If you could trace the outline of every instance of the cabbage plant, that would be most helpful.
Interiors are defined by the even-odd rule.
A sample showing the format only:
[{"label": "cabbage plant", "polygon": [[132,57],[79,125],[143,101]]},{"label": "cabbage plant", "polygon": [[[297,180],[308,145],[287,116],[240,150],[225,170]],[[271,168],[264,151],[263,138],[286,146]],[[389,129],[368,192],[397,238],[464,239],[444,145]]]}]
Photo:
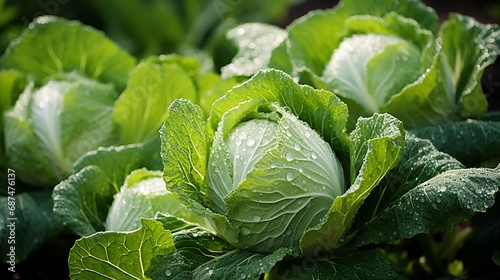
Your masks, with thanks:
[{"label": "cabbage plant", "polygon": [[[404,0],[364,1],[362,6],[355,0],[344,0],[331,9],[313,11],[291,23],[285,30],[259,23],[241,25],[228,32],[228,37],[238,45],[239,51],[232,63],[221,69],[225,76],[249,76],[264,68],[278,68],[317,88],[323,88],[332,91],[349,106],[352,125],[359,116],[369,116],[376,112],[390,113],[402,120],[407,128],[413,128],[482,115],[487,109],[487,101],[480,82],[486,67],[494,63],[500,52],[500,27],[496,24],[483,24],[471,17],[453,13],[441,24],[435,11],[418,0]],[[249,39],[257,44],[248,44]]]},{"label": "cabbage plant", "polygon": [[[500,182],[499,170],[483,168],[467,169],[454,158],[437,150],[431,143],[406,132],[401,121],[388,114],[378,114],[358,120],[353,131],[347,132],[348,113],[347,105],[331,92],[297,84],[292,77],[278,70],[260,71],[248,81],[234,87],[214,103],[209,118],[205,118],[202,108],[184,99],[177,99],[168,107],[168,115],[161,130],[163,173],[166,188],[193,214],[202,217],[210,223],[209,227],[188,222],[181,217],[159,211],[153,218],[143,218],[139,229],[127,232],[107,231],[84,237],[76,242],[69,257],[71,279],[90,278],[97,276],[115,278],[127,275],[140,279],[260,279],[264,273],[267,279],[394,279],[398,277],[383,257],[377,244],[390,243],[422,233],[449,231],[458,223],[471,217],[475,212],[484,211],[492,205]],[[121,261],[125,257],[135,261],[132,266]]]}]

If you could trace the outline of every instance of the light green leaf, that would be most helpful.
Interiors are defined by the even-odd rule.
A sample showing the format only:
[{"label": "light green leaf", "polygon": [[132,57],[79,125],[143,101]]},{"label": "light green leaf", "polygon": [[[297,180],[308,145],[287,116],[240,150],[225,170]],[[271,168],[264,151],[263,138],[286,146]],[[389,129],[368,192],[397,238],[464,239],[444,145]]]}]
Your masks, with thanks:
[{"label": "light green leaf", "polygon": [[155,139],[147,143],[115,147],[101,148],[90,152],[78,160],[73,167],[75,173],[55,187],[53,191],[54,207],[54,212],[60,216],[67,227],[80,236],[88,235],[105,229],[104,224],[110,206],[113,200],[113,195],[118,192],[128,174],[133,170],[144,167],[153,170],[161,170],[160,149],[159,139]]},{"label": "light green leaf", "polygon": [[[272,25],[261,23],[246,23],[230,30],[227,34],[228,39],[234,42],[238,46],[239,50],[231,63],[221,68],[222,77],[225,78],[236,76],[251,76],[255,74],[260,70],[268,67],[271,62],[273,53],[276,49],[287,37],[287,32],[280,28]],[[287,51],[283,47],[280,51]]]},{"label": "light green leaf", "polygon": [[350,169],[349,159],[350,145],[345,129],[348,113],[346,104],[341,101],[333,94],[327,91],[314,89],[308,86],[301,86],[294,82],[292,78],[284,72],[277,70],[269,69],[260,72],[244,83],[235,87],[225,95],[214,103],[209,120],[210,128],[215,131],[223,114],[232,108],[245,101],[262,99],[267,103],[277,102],[280,106],[289,108],[290,112],[307,123],[321,135],[323,139],[329,143],[341,162],[345,172]]},{"label": "light green leaf", "polygon": [[214,102],[228,91],[234,86],[238,83],[236,78],[223,79],[217,74],[213,72],[207,72],[197,76],[195,81],[197,86],[199,102],[198,103],[202,108],[206,116],[210,116],[210,111]]},{"label": "light green leaf", "polygon": [[382,211],[362,227],[358,231],[355,242],[359,245],[382,241],[391,243],[400,238],[409,238],[420,233],[431,233],[451,231],[457,223],[469,219],[477,212],[483,212],[493,205],[495,198],[495,194],[499,191],[500,181],[500,168],[494,169],[457,169],[444,172],[420,184],[394,200]]},{"label": "light green leaf", "polygon": [[[28,258],[29,254],[50,238],[55,236],[61,232],[63,228],[60,218],[52,212],[52,201],[49,191],[36,191],[34,192],[27,192],[7,197],[0,197],[0,205],[2,205],[0,212],[0,241],[3,245],[0,251],[2,255],[1,259],[4,262],[10,261],[10,250],[11,246],[15,247],[14,253],[15,255],[15,262],[18,263]],[[13,211],[8,209],[13,205]]]},{"label": "light green leaf", "polygon": [[360,161],[362,163],[355,179],[349,189],[343,195],[336,198],[333,203],[327,216],[320,225],[306,232],[301,240],[302,251],[308,254],[319,249],[328,250],[337,245],[341,238],[350,227],[356,213],[370,193],[380,182],[383,177],[396,165],[403,150],[405,133],[401,122],[388,114],[376,114],[369,118],[360,118],[354,131],[350,133],[350,138],[353,142],[354,151],[352,159],[358,167]]},{"label": "light green leaf", "polygon": [[16,103],[15,107],[5,115],[5,125],[6,137],[5,141],[6,153],[9,158],[9,164],[12,168],[17,170],[21,179],[35,185],[46,185],[51,187],[71,174],[71,166],[81,155],[100,146],[109,146],[117,141],[111,116],[113,103],[118,95],[111,85],[99,83],[76,75],[67,75],[67,80],[61,81],[55,80],[34,91],[31,84],[27,87]]},{"label": "light green leaf", "polygon": [[143,219],[141,228],[132,232],[103,232],[79,239],[72,248],[69,255],[70,279],[151,279],[146,276],[146,271],[150,268],[151,260],[156,256],[169,254],[175,249],[172,237],[169,231],[163,229],[162,224],[153,220]]},{"label": "light green leaf", "polygon": [[194,223],[198,223],[206,228],[208,224],[206,221],[188,211],[171,192],[166,189],[161,171],[149,171],[145,169],[137,169],[128,176],[120,191],[116,195],[107,216],[106,223],[106,231],[130,231],[140,228],[140,218],[154,218],[157,212],[167,213],[177,218],[185,220]]},{"label": "light green leaf", "polygon": [[0,64],[1,68],[12,68],[34,76],[38,84],[42,83],[45,79],[56,73],[77,71],[82,75],[108,83],[113,83],[118,91],[125,87],[128,74],[136,64],[136,59],[121,49],[101,32],[75,21],[71,21],[52,16],[43,16],[35,19],[17,40],[12,41],[2,58]]},{"label": "light green leaf", "polygon": [[183,68],[176,64],[168,61],[154,61],[151,59],[144,61],[137,66],[131,74],[125,90],[120,96],[116,102],[113,114],[114,121],[120,125],[121,137],[121,143],[126,144],[143,142],[148,140],[157,136],[160,128],[168,114],[168,106],[176,99],[181,97],[196,102],[196,89],[190,77]]},{"label": "light green leaf", "polygon": [[314,77],[320,77],[328,61],[330,61],[332,54],[341,42],[344,36],[348,35],[343,28],[345,22],[350,16],[359,15],[372,15],[381,17],[390,12],[396,12],[402,16],[414,19],[424,28],[430,30],[435,33],[439,23],[437,15],[433,10],[419,1],[410,0],[402,1],[385,0],[381,1],[374,0],[366,1],[361,6],[357,0],[344,0],[334,8],[330,10],[318,11],[312,12],[296,20],[288,26],[289,36],[289,50],[290,58],[294,67],[295,71],[299,73],[305,71]]},{"label": "light green leaf", "polygon": [[[281,112],[283,115],[278,124],[274,142],[270,141],[271,146],[260,156],[255,157],[256,161],[244,175],[241,182],[237,179],[238,165],[233,172],[233,184],[238,188],[233,191],[224,199],[228,205],[226,215],[232,225],[240,229],[240,240],[236,246],[258,252],[270,253],[280,248],[287,248],[295,252],[300,252],[299,241],[304,231],[319,224],[327,213],[335,198],[345,192],[344,175],[339,162],[329,145],[324,141],[318,133],[311,129],[308,125],[289,113]],[[248,140],[255,139],[249,136],[242,143],[243,149],[247,149],[250,155],[240,152],[242,159],[252,160],[253,146],[263,146],[256,140],[254,145],[248,147]],[[260,136],[265,133],[253,132],[241,127],[247,133]],[[233,133],[237,137],[241,137],[242,133],[236,128]]]},{"label": "light green leaf", "polygon": [[397,275],[391,268],[388,261],[383,258],[379,250],[375,249],[369,250],[343,249],[339,250],[335,250],[332,255],[320,258],[310,258],[300,259],[287,263],[282,263],[278,270],[278,274],[284,279],[291,279],[295,280],[308,279],[331,280],[364,279],[378,279],[383,280],[398,279]]},{"label": "light green leaf", "polygon": [[206,134],[206,122],[203,116],[203,112],[201,108],[184,99],[177,99],[172,103],[168,109],[168,116],[163,125],[160,131],[162,143],[161,151],[164,167],[164,179],[168,189],[178,194],[182,200],[191,199],[205,206],[208,206],[208,195],[204,183],[206,172],[206,164],[208,155],[208,138]]},{"label": "light green leaf", "polygon": [[439,150],[449,154],[468,166],[476,166],[483,162],[500,156],[500,141],[498,141],[500,134],[500,121],[483,121],[470,119],[465,121],[449,122],[436,125],[423,127],[411,130],[412,133],[421,138],[429,139],[432,143]]},{"label": "light green leaf", "polygon": [[443,65],[446,75],[443,79],[450,84],[452,93],[454,94],[455,100],[459,101],[461,106],[460,111],[462,117],[474,116],[486,112],[488,104],[485,96],[482,90],[482,86],[480,80],[486,67],[494,63],[500,53],[500,26],[496,24],[481,24],[472,18],[453,13],[449,16],[447,20],[442,26],[439,36],[442,40],[443,50],[444,54]]}]

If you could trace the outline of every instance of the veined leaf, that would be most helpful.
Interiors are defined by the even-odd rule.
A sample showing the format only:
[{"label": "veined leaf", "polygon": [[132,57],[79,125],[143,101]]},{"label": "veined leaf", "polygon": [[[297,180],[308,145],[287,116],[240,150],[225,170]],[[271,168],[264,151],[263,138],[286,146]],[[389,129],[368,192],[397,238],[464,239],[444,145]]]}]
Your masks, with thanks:
[{"label": "veined leaf", "polygon": [[336,198],[330,208],[329,213],[320,225],[305,232],[301,240],[301,245],[302,251],[306,254],[310,254],[315,251],[320,250],[328,250],[337,245],[341,238],[351,226],[356,213],[370,193],[380,182],[385,175],[396,165],[403,150],[405,133],[401,122],[390,115],[384,114],[376,114],[369,118],[359,118],[356,129],[351,133],[350,137],[353,141],[354,153],[352,159],[353,162],[361,162],[357,159],[363,158],[362,162],[356,178],[348,190],[343,195]]},{"label": "veined leaf", "polygon": [[[260,70],[268,67],[272,62],[273,56],[273,52],[287,37],[286,31],[276,26],[260,23],[246,23],[230,30],[227,34],[228,39],[234,41],[240,50],[233,59],[231,63],[221,68],[222,76],[224,78],[236,76],[251,76],[255,74]],[[286,49],[280,50],[286,53]]]},{"label": "veined leaf", "polygon": [[382,211],[358,230],[355,243],[359,245],[382,241],[391,243],[402,237],[408,238],[420,233],[432,233],[448,231],[452,230],[457,223],[468,219],[478,212],[483,212],[493,205],[495,194],[500,190],[500,167],[493,169],[457,169],[444,172],[420,184],[394,200]]},{"label": "veined leaf", "polygon": [[81,236],[85,236],[105,229],[104,225],[109,208],[113,200],[113,196],[119,191],[129,173],[136,169],[144,167],[153,170],[161,170],[161,162],[159,154],[160,149],[159,138],[146,143],[115,147],[101,148],[88,153],[77,161],[74,166],[74,174],[67,179],[59,183],[53,190],[54,212],[62,218],[64,224],[77,234]]},{"label": "veined leaf", "polygon": [[164,179],[166,183],[167,189],[177,193],[182,200],[191,199],[205,206],[208,206],[208,195],[204,182],[206,174],[206,164],[208,157],[208,138],[206,134],[206,122],[204,118],[202,109],[198,106],[186,100],[180,99],[176,99],[170,106],[168,110],[169,114],[160,131],[162,142],[161,153],[164,166]]},{"label": "veined leaf", "polygon": [[500,121],[483,121],[468,119],[470,120],[443,123],[438,125],[422,127],[410,131],[420,138],[429,139],[438,150],[445,152],[449,154],[468,166],[478,165],[482,162],[496,157],[500,157],[500,141],[498,141],[500,134]]},{"label": "veined leaf", "polygon": [[164,229],[161,223],[153,220],[143,219],[141,228],[132,232],[103,232],[79,239],[72,248],[69,255],[70,279],[150,279],[146,275],[146,271],[150,268],[151,260],[156,256],[170,254],[175,248],[171,233]]},{"label": "veined leaf", "polygon": [[282,263],[278,270],[278,274],[284,279],[304,280],[313,279],[318,279],[323,280],[330,279],[334,280],[355,279],[378,279],[382,280],[397,279],[397,274],[391,268],[388,261],[382,257],[380,251],[376,249],[368,250],[358,250],[350,248],[333,251],[332,255],[323,256],[315,258],[314,257],[301,259],[287,263]]},{"label": "veined leaf", "polygon": [[158,135],[158,131],[168,115],[168,106],[176,99],[181,97],[196,102],[196,90],[195,86],[186,72],[177,64],[164,61],[150,59],[142,62],[137,67],[132,73],[125,90],[120,96],[116,102],[113,114],[114,121],[120,125],[121,139],[122,144],[138,143],[152,139]]},{"label": "veined leaf", "polygon": [[397,166],[386,175],[381,182],[371,193],[360,209],[356,216],[356,224],[351,231],[363,225],[372,219],[389,205],[398,199],[407,192],[422,183],[448,170],[461,169],[465,167],[462,164],[448,154],[439,151],[427,140],[418,138],[408,133],[405,140],[405,147]]},{"label": "veined leaf", "polygon": [[43,16],[35,19],[23,33],[20,37],[12,42],[6,51],[0,62],[1,68],[12,68],[34,75],[38,84],[53,74],[64,72],[68,73],[76,70],[81,74],[90,78],[99,80],[106,83],[113,83],[118,91],[124,88],[128,74],[136,64],[136,59],[120,48],[101,32],[75,21],[70,21],[52,16]]},{"label": "veined leaf", "polygon": [[[172,254],[156,257],[152,260],[151,265],[146,274],[153,279],[170,279],[174,280],[193,279],[200,279],[194,278],[194,274],[200,267],[204,266],[211,261],[219,258],[228,252],[232,250],[232,247],[222,239],[208,232],[195,227],[193,228],[179,231],[173,234],[173,238],[176,249]],[[170,223],[165,224],[165,220],[161,219],[164,227],[172,225]],[[205,271],[215,277],[213,269],[212,272]],[[202,277],[208,275],[201,275]]]}]

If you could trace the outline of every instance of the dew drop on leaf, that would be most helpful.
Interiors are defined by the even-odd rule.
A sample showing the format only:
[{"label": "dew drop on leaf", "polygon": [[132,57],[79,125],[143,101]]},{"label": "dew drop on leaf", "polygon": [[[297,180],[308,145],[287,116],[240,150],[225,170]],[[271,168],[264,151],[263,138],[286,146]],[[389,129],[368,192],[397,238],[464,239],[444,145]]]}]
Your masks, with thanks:
[{"label": "dew drop on leaf", "polygon": [[292,153],[286,153],[285,158],[286,156],[287,161],[292,161],[293,160],[293,156]]},{"label": "dew drop on leaf", "polygon": [[259,222],[261,220],[261,216],[257,215],[253,215],[252,220],[255,222]]},{"label": "dew drop on leaf", "polygon": [[240,230],[242,236],[246,236],[250,234],[250,230],[246,227],[241,227]]},{"label": "dew drop on leaf", "polygon": [[288,181],[292,181],[295,177],[296,176],[294,172],[292,171],[290,171],[286,173],[286,178]]},{"label": "dew drop on leaf", "polygon": [[312,152],[311,154],[311,158],[314,160],[315,160],[319,157],[315,154],[317,153]]},{"label": "dew drop on leaf", "polygon": [[166,270],[165,273],[166,276],[168,277],[172,275],[172,272],[170,270]]}]

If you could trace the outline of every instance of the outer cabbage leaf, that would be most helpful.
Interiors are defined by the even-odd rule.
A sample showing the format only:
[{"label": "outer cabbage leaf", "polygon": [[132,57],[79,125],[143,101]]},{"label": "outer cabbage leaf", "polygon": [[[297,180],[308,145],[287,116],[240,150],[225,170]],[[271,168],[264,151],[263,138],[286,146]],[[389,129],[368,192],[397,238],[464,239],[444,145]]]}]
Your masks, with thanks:
[{"label": "outer cabbage leaf", "polygon": [[442,40],[444,57],[443,62],[443,66],[446,75],[444,79],[453,95],[460,105],[460,116],[465,117],[476,116],[482,113],[486,112],[488,104],[485,96],[483,92],[480,80],[486,67],[494,63],[500,53],[500,26],[496,24],[481,24],[472,18],[452,13],[446,22],[442,25],[439,36]]},{"label": "outer cabbage leaf", "polygon": [[34,91],[30,85],[19,98],[14,108],[5,115],[5,129],[6,135],[5,144],[10,166],[18,172],[21,179],[32,184],[53,186],[70,174],[72,164],[83,154],[100,146],[109,146],[117,141],[111,116],[113,105],[117,95],[112,86],[100,83],[76,76],[68,76],[74,80],[66,81],[52,81]]},{"label": "outer cabbage leaf", "polygon": [[81,236],[86,236],[105,229],[105,222],[107,214],[113,200],[113,195],[117,193],[131,171],[143,167],[153,170],[161,170],[161,160],[159,154],[160,144],[158,138],[146,143],[123,146],[102,148],[90,152],[78,160],[74,166],[74,174],[67,179],[59,183],[53,190],[54,212],[62,218],[63,223],[75,233]]},{"label": "outer cabbage leaf", "polygon": [[338,245],[342,238],[350,227],[358,210],[371,192],[380,182],[385,175],[396,165],[403,150],[405,133],[402,123],[392,116],[385,114],[376,114],[369,118],[359,118],[355,131],[351,131],[350,138],[353,142],[354,152],[351,159],[357,171],[357,175],[349,189],[343,195],[336,198],[333,203],[328,214],[320,225],[305,232],[301,240],[301,246],[303,253],[309,255],[320,250],[329,250]]},{"label": "outer cabbage leaf", "polygon": [[144,61],[137,66],[131,74],[125,90],[120,96],[116,102],[113,114],[114,121],[120,125],[121,143],[125,144],[138,143],[152,139],[158,135],[158,131],[165,119],[168,113],[167,109],[173,100],[180,98],[185,98],[195,102],[196,100],[196,89],[189,75],[177,64],[168,61],[156,61],[150,59]]},{"label": "outer cabbage leaf", "polygon": [[486,161],[500,157],[500,141],[498,141],[500,134],[500,121],[485,121],[468,119],[470,120],[443,123],[438,125],[421,127],[422,128],[413,129],[412,133],[421,138],[429,139],[438,150],[445,152],[449,154],[468,166],[476,166]]},{"label": "outer cabbage leaf", "polygon": [[[477,212],[483,212],[493,205],[495,198],[495,194],[499,191],[500,181],[500,168],[492,169],[471,169],[450,170],[440,174],[416,186],[390,202],[383,211],[376,215],[359,230],[354,243],[360,245],[382,241],[391,243],[400,238],[409,238],[419,233],[431,233],[451,231],[457,223],[469,219]],[[393,225],[388,228],[388,224]]]},{"label": "outer cabbage leaf", "polygon": [[315,257],[299,259],[295,261],[282,263],[277,272],[282,279],[318,279],[322,280],[331,279],[335,280],[352,279],[378,279],[382,280],[393,279],[398,279],[397,275],[391,268],[387,260],[383,258],[379,250],[375,249],[369,250],[358,250],[350,248],[348,249],[340,249],[336,250],[330,255],[323,254]]},{"label": "outer cabbage leaf", "polygon": [[294,65],[295,71],[300,72],[304,71],[309,75],[316,79],[322,75],[325,66],[330,59],[333,52],[341,42],[346,33],[342,28],[331,28],[344,26],[344,21],[349,17],[355,15],[372,15],[381,17],[390,12],[395,12],[403,16],[414,19],[424,28],[436,33],[439,22],[437,15],[433,10],[416,0],[395,1],[391,0],[375,1],[377,0],[364,1],[362,6],[356,0],[344,0],[331,10],[319,11],[312,12],[296,20],[288,27],[289,33],[289,52],[292,63]]},{"label": "outer cabbage leaf", "polygon": [[170,254],[175,248],[171,233],[163,228],[161,223],[153,220],[143,219],[141,228],[132,232],[103,232],[79,239],[72,248],[69,255],[70,279],[94,279],[98,278],[119,279],[150,279],[145,273],[150,267],[152,259],[156,256]]},{"label": "outer cabbage leaf", "polygon": [[[246,23],[229,30],[227,34],[228,39],[235,42],[239,49],[239,51],[233,59],[231,63],[221,68],[222,77],[243,76],[252,76],[262,69],[271,66],[278,66],[279,64],[288,60],[274,57],[273,54],[280,55],[286,54],[286,50],[285,45],[279,49],[276,48],[280,47],[287,37],[287,32],[281,28],[266,24],[260,23]],[[282,68],[274,68],[286,71],[291,68],[285,64]]]},{"label": "outer cabbage leaf", "polygon": [[35,19],[21,35],[11,43],[0,61],[0,67],[5,68],[13,68],[25,73],[29,73],[35,77],[37,84],[41,84],[47,78],[56,73],[77,71],[82,75],[107,83],[113,83],[119,91],[124,88],[129,73],[136,64],[136,60],[129,54],[121,49],[101,32],[75,21],[70,21],[52,16],[43,16]]},{"label": "outer cabbage leaf", "polygon": [[166,213],[178,218],[195,223],[199,223],[207,228],[207,223],[199,217],[197,217],[188,211],[185,206],[181,204],[175,196],[165,188],[165,183],[163,179],[161,171],[149,171],[145,169],[139,169],[132,172],[127,178],[119,193],[116,194],[106,219],[106,231],[130,231],[140,228],[140,218],[154,218],[157,212]]}]

